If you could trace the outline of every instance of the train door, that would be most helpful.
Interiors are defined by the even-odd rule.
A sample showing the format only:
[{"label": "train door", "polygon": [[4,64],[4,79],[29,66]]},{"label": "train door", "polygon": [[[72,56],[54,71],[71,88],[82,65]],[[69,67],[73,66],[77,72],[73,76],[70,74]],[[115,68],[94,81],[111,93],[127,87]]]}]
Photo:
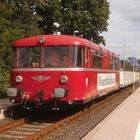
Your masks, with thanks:
[{"label": "train door", "polygon": [[86,89],[85,96],[86,98],[90,98],[92,96],[91,93],[91,73],[90,68],[91,64],[90,59],[90,48],[86,47],[85,48],[85,91]]},{"label": "train door", "polygon": [[108,60],[109,62],[108,58],[109,59],[108,55],[104,53],[102,56],[102,69],[108,69],[109,65],[109,64]]},{"label": "train door", "polygon": [[99,84],[100,78],[97,76],[102,73],[102,52],[98,50],[92,49],[92,82],[93,96],[97,96],[99,93]]},{"label": "train door", "polygon": [[87,78],[86,79],[86,86],[88,87],[88,91],[91,87],[91,84],[90,80],[91,82],[90,78],[90,74],[89,70],[90,66],[90,50],[87,46],[87,48],[85,48],[85,62],[86,74]]},{"label": "train door", "polygon": [[90,49],[89,48],[85,48],[85,68],[89,68],[90,66]]}]

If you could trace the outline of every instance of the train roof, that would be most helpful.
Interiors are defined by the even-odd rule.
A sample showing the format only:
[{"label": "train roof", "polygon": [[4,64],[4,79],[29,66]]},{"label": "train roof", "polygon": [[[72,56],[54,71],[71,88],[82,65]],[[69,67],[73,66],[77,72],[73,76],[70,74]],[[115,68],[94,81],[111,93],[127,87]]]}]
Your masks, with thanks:
[{"label": "train roof", "polygon": [[66,35],[38,35],[40,36],[35,36],[31,37],[23,38],[19,40],[16,40],[13,45],[14,47],[31,46],[36,46],[40,45],[39,42],[40,37],[41,38],[45,38],[45,42],[42,44],[41,45],[42,46],[62,45],[75,46],[86,46],[90,47],[99,51],[103,51],[101,52],[112,55],[116,57],[119,55],[115,54],[107,49],[99,46],[99,45],[96,44],[86,39],[78,37]]}]

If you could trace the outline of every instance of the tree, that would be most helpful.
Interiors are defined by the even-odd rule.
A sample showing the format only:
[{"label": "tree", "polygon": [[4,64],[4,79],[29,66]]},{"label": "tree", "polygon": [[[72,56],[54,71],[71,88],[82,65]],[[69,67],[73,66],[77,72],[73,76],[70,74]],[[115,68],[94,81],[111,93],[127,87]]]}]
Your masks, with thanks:
[{"label": "tree", "polygon": [[140,66],[140,59],[137,60],[137,61]]},{"label": "tree", "polygon": [[4,0],[0,2],[0,41],[0,54],[2,59],[0,61],[0,91],[4,91],[7,87],[9,82],[9,71],[11,64],[11,52],[12,50],[11,45],[13,41],[22,37],[36,35],[42,33],[41,29],[38,28],[38,21],[42,19],[41,18],[40,16],[36,14],[36,9],[35,11],[36,6],[39,2],[39,0],[29,2],[28,0]]},{"label": "tree", "polygon": [[1,2],[0,3],[0,26],[1,24],[0,29],[0,56],[1,56],[0,63],[0,91],[4,91],[2,90],[6,89],[8,82],[8,75],[9,77],[7,70],[8,72],[8,69],[10,61],[9,56],[10,58],[10,52],[11,50],[9,49],[10,33],[10,24],[11,26],[10,18],[13,13],[11,9],[10,8],[11,5],[7,3]]},{"label": "tree", "polygon": [[39,14],[42,18],[41,22],[40,20],[39,23],[39,27],[42,28],[43,28],[44,35],[45,34],[53,34],[55,32],[55,28],[54,23],[57,22],[60,24],[62,24],[63,21],[62,20],[63,16],[62,18],[61,8],[61,4],[60,0],[48,0],[44,6],[40,7],[37,6],[37,10],[38,16]]},{"label": "tree", "polygon": [[12,19],[13,26],[16,27],[16,31],[17,29],[21,30],[22,35],[20,37],[30,36],[39,34],[40,32],[41,34],[41,29],[38,28],[38,21],[42,19],[41,18],[38,14],[37,16],[36,9],[36,5],[38,4],[38,0],[34,0],[30,1],[26,0],[14,0],[13,5],[14,3],[13,9],[12,7],[13,13],[11,20]]},{"label": "tree", "polygon": [[108,25],[107,21],[109,17],[109,3],[105,0],[60,0],[50,0],[52,1],[47,1],[45,7],[42,11],[39,7],[37,11],[39,15],[43,17],[42,21],[39,22],[41,28],[42,26],[45,34],[51,34],[55,31],[55,27],[53,25],[54,22],[58,22],[60,24],[59,31],[63,34],[73,35],[74,31],[77,30],[79,31],[79,35],[82,37],[86,38],[96,43],[101,43],[105,44],[105,40],[104,40],[103,36],[100,35],[102,32],[107,31],[107,25]]},{"label": "tree", "polygon": [[60,24],[59,31],[63,34],[73,35],[74,31],[77,30],[79,31],[79,35],[84,37],[97,43],[105,43],[104,38],[99,34],[107,30],[107,20],[109,17],[109,3],[105,0],[30,0],[32,1],[26,0],[1,0],[0,3],[0,54],[2,59],[0,61],[0,90],[5,89],[8,85],[9,75],[9,71],[11,63],[11,51],[12,51],[11,47],[11,43],[15,40],[23,37],[36,35],[44,33],[45,34],[51,34],[55,32],[56,28],[54,25],[55,21]]}]

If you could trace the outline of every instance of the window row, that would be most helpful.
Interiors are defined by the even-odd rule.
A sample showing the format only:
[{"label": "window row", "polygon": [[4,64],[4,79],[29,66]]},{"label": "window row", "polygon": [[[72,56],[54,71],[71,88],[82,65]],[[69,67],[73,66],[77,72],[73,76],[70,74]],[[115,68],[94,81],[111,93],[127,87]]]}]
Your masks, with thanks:
[{"label": "window row", "polygon": [[[103,63],[102,65],[102,63],[104,58],[102,57],[102,53],[99,51],[93,49],[92,52],[92,67],[95,68],[93,67],[98,68],[102,68]],[[119,69],[120,65],[120,63],[119,58],[114,57],[110,56],[110,64],[109,64],[111,69]]]},{"label": "window row", "polygon": [[[104,64],[102,63],[104,62],[103,59],[109,56],[103,56],[102,52],[98,51],[94,49],[93,48],[91,53],[91,49],[89,49],[85,50],[85,47],[75,46],[51,46],[43,47],[42,51],[41,48],[37,46],[32,47],[28,46],[24,47],[19,47],[16,49],[14,49],[15,56],[14,61],[14,66],[21,67],[64,67],[85,67],[86,62],[88,65],[87,64],[88,67],[92,66],[94,68],[102,68]],[[119,69],[119,59],[115,57],[110,56],[110,63],[108,58],[107,60],[106,58],[106,63],[108,63],[108,68],[110,64],[110,68],[113,69]],[[90,62],[90,60],[91,56],[92,58]]]}]

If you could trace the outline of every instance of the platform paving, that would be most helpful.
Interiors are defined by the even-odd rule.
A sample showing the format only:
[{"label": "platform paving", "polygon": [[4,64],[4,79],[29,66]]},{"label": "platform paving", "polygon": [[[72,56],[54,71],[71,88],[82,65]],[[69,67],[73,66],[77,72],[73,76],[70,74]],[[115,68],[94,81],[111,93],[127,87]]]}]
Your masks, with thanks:
[{"label": "platform paving", "polygon": [[[10,106],[11,104],[8,98],[3,98],[3,99],[0,99],[0,122],[1,120],[5,119],[6,116],[5,116],[5,112],[8,106]],[[1,123],[1,122],[0,123]]]},{"label": "platform paving", "polygon": [[121,104],[111,113],[102,121],[92,130],[81,140],[140,140],[140,101],[140,88],[139,88],[132,94]]},{"label": "platform paving", "polygon": [[4,105],[4,107],[9,105],[10,103],[9,99],[7,98],[2,98],[4,99],[0,99],[0,108],[3,108]]}]

